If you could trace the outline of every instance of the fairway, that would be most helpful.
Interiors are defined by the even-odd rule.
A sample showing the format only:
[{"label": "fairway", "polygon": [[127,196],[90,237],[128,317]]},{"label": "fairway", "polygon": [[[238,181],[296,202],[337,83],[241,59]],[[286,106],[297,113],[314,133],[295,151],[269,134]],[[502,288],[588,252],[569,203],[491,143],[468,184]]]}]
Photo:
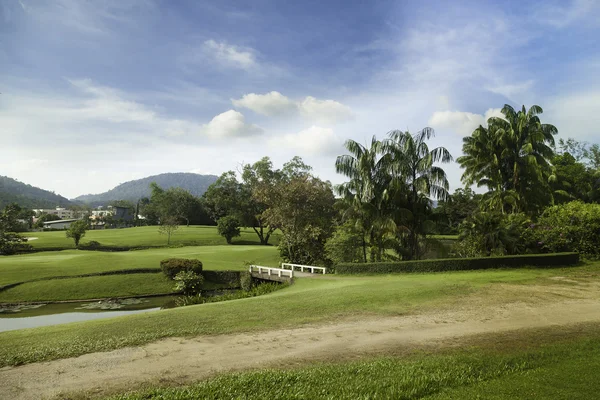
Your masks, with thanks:
[{"label": "fairway", "polygon": [[223,246],[203,246],[172,248],[164,248],[117,252],[70,250],[34,253],[0,258],[0,286],[18,282],[25,282],[43,279],[50,279],[37,282],[29,282],[0,292],[0,303],[35,301],[51,301],[113,297],[149,294],[168,293],[173,290],[173,282],[165,279],[162,273],[128,274],[97,277],[82,277],[70,279],[51,279],[57,277],[75,276],[110,271],[160,268],[160,261],[167,258],[190,258],[202,260],[204,270],[245,270],[244,261],[270,266],[277,266],[279,262],[279,254],[277,248],[270,246]]},{"label": "fairway", "polygon": [[[158,226],[146,226],[129,228],[97,230],[88,230],[80,243],[84,245],[95,240],[105,247],[167,247],[167,237],[158,233]],[[226,240],[218,234],[216,226],[180,226],[171,237],[171,246],[193,246],[216,245],[227,245]],[[36,249],[51,249],[55,248],[64,249],[75,248],[73,240],[66,237],[65,231],[49,231],[45,232],[30,232],[22,234],[27,237],[38,238],[28,242]],[[258,237],[252,228],[242,228],[240,237],[233,238],[233,245],[247,244],[260,245]],[[269,244],[274,246],[278,244],[279,235],[276,230],[269,240]]]}]

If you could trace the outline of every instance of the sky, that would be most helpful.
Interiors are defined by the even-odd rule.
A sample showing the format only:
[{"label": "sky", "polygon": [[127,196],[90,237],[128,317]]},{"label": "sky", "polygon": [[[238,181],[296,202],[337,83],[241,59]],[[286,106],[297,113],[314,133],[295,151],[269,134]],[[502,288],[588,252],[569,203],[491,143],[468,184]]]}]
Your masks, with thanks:
[{"label": "sky", "polygon": [[[456,159],[461,155],[462,139],[507,104],[517,107],[539,104],[544,110],[542,122],[556,124],[560,137],[599,143],[600,135],[600,0],[492,1],[345,1],[329,0],[293,2],[261,0],[248,1],[152,0],[0,0],[0,174],[73,198],[82,194],[103,192],[123,182],[165,172],[191,172],[217,175],[269,156],[277,168],[295,156],[301,156],[321,178],[340,184],[345,179],[335,173],[335,157],[345,153],[343,144],[348,138],[367,144],[374,134],[382,140],[391,129],[416,132],[430,125],[437,132],[429,147],[445,146]],[[445,166],[452,190],[461,186],[459,165],[452,163]]]}]

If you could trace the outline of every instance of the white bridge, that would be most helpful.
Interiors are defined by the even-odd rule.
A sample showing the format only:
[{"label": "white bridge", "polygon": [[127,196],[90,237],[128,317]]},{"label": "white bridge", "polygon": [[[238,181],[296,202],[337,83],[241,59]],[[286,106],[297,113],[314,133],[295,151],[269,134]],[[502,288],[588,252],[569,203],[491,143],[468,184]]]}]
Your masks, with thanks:
[{"label": "white bridge", "polygon": [[249,267],[249,271],[252,276],[256,278],[277,281],[287,281],[291,280],[294,276],[293,270],[278,268],[267,267],[263,266],[251,265]]},{"label": "white bridge", "polygon": [[249,271],[253,278],[282,282],[288,282],[294,278],[294,270],[298,269],[302,272],[309,271],[312,273],[326,274],[326,268],[320,267],[296,264],[288,263],[282,263],[281,268],[277,268],[255,265],[249,265]]},{"label": "white bridge", "polygon": [[304,272],[305,269],[311,272],[312,273],[316,273],[315,270],[319,273],[325,274],[326,272],[326,268],[322,267],[311,266],[298,264],[286,263],[282,263],[281,266],[284,269],[292,271],[296,268],[296,269],[300,269],[300,272]]}]

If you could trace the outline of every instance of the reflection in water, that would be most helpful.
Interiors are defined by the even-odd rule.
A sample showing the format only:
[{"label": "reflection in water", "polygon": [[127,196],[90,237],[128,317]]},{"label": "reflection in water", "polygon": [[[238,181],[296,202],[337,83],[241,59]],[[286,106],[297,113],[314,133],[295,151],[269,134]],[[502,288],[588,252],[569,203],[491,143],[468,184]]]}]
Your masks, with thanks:
[{"label": "reflection in water", "polygon": [[159,310],[165,303],[172,301],[172,297],[163,297],[139,299],[113,300],[98,302],[38,305],[34,306],[23,306],[0,309],[0,332],[21,329],[83,321],[127,315]]}]

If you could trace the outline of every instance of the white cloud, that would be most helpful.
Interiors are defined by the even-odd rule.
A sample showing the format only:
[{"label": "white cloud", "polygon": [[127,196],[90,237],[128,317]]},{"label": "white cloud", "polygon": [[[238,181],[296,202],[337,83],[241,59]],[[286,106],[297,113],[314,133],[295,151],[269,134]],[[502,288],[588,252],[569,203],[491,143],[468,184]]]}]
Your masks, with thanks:
[{"label": "white cloud", "polygon": [[232,102],[235,107],[241,107],[249,109],[259,114],[269,116],[273,116],[285,114],[297,109],[297,105],[287,97],[276,91],[272,91],[263,95],[252,93],[246,94],[240,99],[232,99]]},{"label": "white cloud", "polygon": [[351,108],[335,100],[319,100],[312,96],[308,96],[300,101],[294,101],[276,91],[273,91],[262,95],[253,93],[247,94],[238,100],[232,99],[233,105],[237,107],[243,107],[254,111],[260,114],[268,116],[275,116],[287,114],[295,110],[299,112],[301,116],[310,121],[321,124],[333,124],[350,120],[354,118],[354,114]]},{"label": "white cloud", "polygon": [[348,121],[354,117],[352,110],[347,106],[333,100],[319,100],[311,96],[307,96],[299,105],[299,108],[302,115],[308,119],[315,121],[318,123],[333,124],[339,122]]},{"label": "white cloud", "polygon": [[435,129],[448,129],[462,136],[469,136],[475,129],[481,125],[487,128],[487,120],[491,117],[503,117],[499,108],[487,110],[484,115],[467,112],[453,111],[435,111],[427,123]]},{"label": "white cloud", "polygon": [[296,133],[286,134],[276,137],[271,138],[268,143],[270,147],[277,149],[298,150],[304,155],[314,155],[318,154],[325,155],[334,153],[336,150],[340,150],[342,146],[342,141],[336,136],[331,128],[327,128],[316,126],[311,127]]},{"label": "white cloud", "polygon": [[214,138],[241,137],[254,135],[262,133],[263,129],[253,124],[246,124],[244,114],[234,110],[229,110],[214,117],[209,123],[202,126],[201,131],[202,133]]},{"label": "white cloud", "polygon": [[257,66],[255,51],[251,49],[243,49],[233,45],[228,44],[225,42],[217,42],[211,39],[204,42],[203,48],[206,54],[214,59],[222,65],[237,68],[246,69],[250,69]]}]

